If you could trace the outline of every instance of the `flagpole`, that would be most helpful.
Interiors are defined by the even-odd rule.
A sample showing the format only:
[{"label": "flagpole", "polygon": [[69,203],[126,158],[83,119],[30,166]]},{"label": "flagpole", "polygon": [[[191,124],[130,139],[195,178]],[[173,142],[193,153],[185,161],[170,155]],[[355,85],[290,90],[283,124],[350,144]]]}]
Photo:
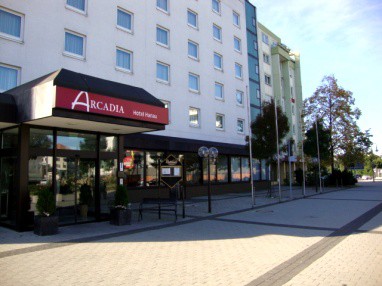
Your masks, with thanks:
[{"label": "flagpole", "polygon": [[251,123],[250,104],[248,89],[248,86],[246,86],[246,95],[247,105],[248,119],[249,147],[250,172],[251,188],[252,203],[252,207],[254,207],[256,203],[255,198],[255,190],[253,180],[253,168],[252,149],[252,136]]}]

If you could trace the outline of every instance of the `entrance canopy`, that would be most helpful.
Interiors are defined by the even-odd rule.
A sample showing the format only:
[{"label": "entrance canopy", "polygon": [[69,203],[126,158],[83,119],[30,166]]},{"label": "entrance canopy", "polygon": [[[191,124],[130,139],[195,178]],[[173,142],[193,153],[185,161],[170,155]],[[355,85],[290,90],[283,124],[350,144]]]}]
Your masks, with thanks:
[{"label": "entrance canopy", "polygon": [[162,102],[143,89],[98,78],[62,69],[7,91],[15,98],[18,109],[18,122],[44,126],[74,129],[117,134],[124,134],[162,130],[168,122],[168,111]]},{"label": "entrance canopy", "polygon": [[16,125],[16,119],[17,109],[15,101],[12,95],[4,93],[2,95],[0,92],[0,129]]}]

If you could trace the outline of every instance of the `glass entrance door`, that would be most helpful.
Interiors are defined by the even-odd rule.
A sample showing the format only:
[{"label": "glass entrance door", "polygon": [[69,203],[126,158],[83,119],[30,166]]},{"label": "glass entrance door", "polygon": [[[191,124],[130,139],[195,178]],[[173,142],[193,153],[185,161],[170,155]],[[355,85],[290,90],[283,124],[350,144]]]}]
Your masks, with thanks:
[{"label": "glass entrance door", "polygon": [[56,202],[60,224],[69,224],[81,222],[95,221],[95,202],[94,198],[95,188],[95,160],[93,159],[80,158],[78,155],[74,157],[57,157],[56,162],[57,169],[56,176],[57,181]]},{"label": "glass entrance door", "polygon": [[0,160],[0,220],[4,223],[14,225],[16,217],[16,207],[15,176],[17,166],[16,162],[16,157],[2,157]]}]

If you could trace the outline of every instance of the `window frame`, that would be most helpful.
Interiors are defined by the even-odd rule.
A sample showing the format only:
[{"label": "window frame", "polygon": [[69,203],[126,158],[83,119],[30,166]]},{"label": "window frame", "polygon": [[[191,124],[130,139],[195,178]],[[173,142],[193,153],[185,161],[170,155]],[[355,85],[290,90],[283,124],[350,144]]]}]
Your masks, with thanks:
[{"label": "window frame", "polygon": [[269,54],[268,54],[264,52],[263,53],[263,62],[269,65],[270,65],[270,58]]},{"label": "window frame", "polygon": [[[214,52],[214,56],[213,60],[214,64],[214,69],[221,71],[223,71],[223,55],[220,54],[216,52]],[[218,66],[216,66],[215,61],[215,57],[218,57],[220,60],[220,67]]]},{"label": "window frame", "polygon": [[[117,46],[116,49],[116,67],[115,67],[117,70],[129,73],[133,73],[133,52],[123,48]],[[130,55],[130,69],[127,69],[123,67],[119,66],[118,67],[117,60],[118,51],[120,51]]]},{"label": "window frame", "polygon": [[[200,108],[193,107],[189,107],[188,120],[190,128],[191,127],[196,128],[200,128],[201,124],[201,115]],[[196,110],[197,112],[197,118],[198,120],[196,124],[192,123],[191,124],[190,111],[192,110]]]},{"label": "window frame", "polygon": [[87,15],[88,1],[86,0],[84,0],[84,10],[82,10],[76,7],[69,4],[68,5],[68,0],[66,0],[65,7],[68,9],[81,14],[86,15]]},{"label": "window frame", "polygon": [[[15,70],[17,72],[16,79],[16,84],[15,88],[16,87],[20,84],[21,80],[21,67],[19,67],[3,63],[0,62],[0,66],[5,68]],[[0,93],[5,92],[6,90],[2,90],[0,87]],[[10,89],[6,89],[8,90]]]},{"label": "window frame", "polygon": [[[63,31],[65,32],[64,43],[64,50],[63,54],[66,56],[82,60],[86,60],[86,35],[70,30],[66,29]],[[69,51],[66,51],[66,35],[67,33],[81,38],[83,39],[82,46],[82,55],[76,54]]]},{"label": "window frame", "polygon": [[[169,86],[170,82],[170,65],[165,63],[161,61],[157,61],[156,64],[156,81],[160,83],[168,84]],[[164,66],[167,67],[167,78],[169,79],[165,80],[160,78],[158,78],[158,65]]]},{"label": "window frame", "polygon": [[[240,64],[236,62],[235,63],[235,77],[238,79],[243,79],[243,66]],[[237,75],[237,72],[236,67],[240,67],[240,76]]]},{"label": "window frame", "polygon": [[[197,60],[198,62],[199,58],[199,44],[189,39],[187,45],[187,51],[188,57],[194,60]],[[196,52],[197,54],[195,58],[193,55],[190,55],[189,50],[189,44],[195,45],[196,47]]]},{"label": "window frame", "polygon": [[11,34],[3,33],[5,32],[0,32],[0,37],[5,39],[17,42],[22,43],[24,38],[24,33],[25,15],[23,14],[0,6],[0,10],[1,10],[7,13],[12,14],[16,16],[20,17],[20,32],[19,30],[20,36],[18,37]]},{"label": "window frame", "polygon": [[[190,72],[188,74],[188,88],[190,92],[197,93],[199,94],[200,92],[200,76],[194,73]],[[198,89],[196,90],[190,87],[190,76],[192,76],[196,78],[197,80]]]},{"label": "window frame", "polygon": [[[133,34],[134,28],[134,14],[131,12],[119,6],[117,8],[117,20],[116,27],[121,30],[129,33]],[[131,24],[131,29],[129,29],[125,27],[119,25],[118,22],[118,11],[120,10],[122,12],[131,16],[131,21],[130,26]]]},{"label": "window frame", "polygon": [[166,2],[167,9],[163,9],[162,7],[158,6],[158,0],[156,2],[156,8],[160,11],[165,12],[163,13],[169,14],[170,6],[169,0],[165,0]]},{"label": "window frame", "polygon": [[269,36],[263,32],[262,33],[262,39],[263,43],[266,43],[264,44],[269,45]]},{"label": "window frame", "polygon": [[[234,50],[237,52],[242,53],[242,44],[241,39],[235,36],[234,37]],[[239,49],[236,49],[236,39],[239,44]]]},{"label": "window frame", "polygon": [[[216,24],[214,22],[213,25],[213,36],[214,40],[218,41],[218,42],[222,43],[222,28]],[[215,35],[214,30],[215,32],[215,27],[219,32],[219,34],[220,38],[216,38]]]},{"label": "window frame", "polygon": [[[225,115],[220,113],[216,113],[215,116],[215,124],[216,130],[221,131],[225,131]],[[222,118],[222,127],[218,127],[216,123],[217,123],[217,118],[220,117]]]},{"label": "window frame", "polygon": [[[187,22],[188,26],[189,26],[195,29],[198,29],[199,25],[198,13],[197,13],[194,11],[190,9],[187,9]],[[188,18],[189,13],[190,13],[196,16],[196,26],[192,25],[189,21],[189,16]]]},{"label": "window frame", "polygon": [[[221,15],[221,1],[219,0],[212,0],[211,3],[212,7],[212,11],[217,14],[220,15]],[[215,10],[214,7],[214,3],[217,3],[218,5],[218,10]]]},{"label": "window frame", "polygon": [[[243,107],[244,105],[244,92],[239,90],[236,90],[235,95],[235,100],[237,105]],[[241,96],[241,104],[237,99],[237,95],[240,94]]]},{"label": "window frame", "polygon": [[[215,81],[214,86],[214,98],[217,100],[224,101],[224,84]],[[217,86],[219,86],[221,91],[221,97],[216,95],[216,90]]]},{"label": "window frame", "polygon": [[[233,25],[239,28],[241,27],[241,23],[240,14],[237,12],[233,10]],[[235,15],[237,16],[238,22],[236,25],[235,21]]]},{"label": "window frame", "polygon": [[[272,86],[272,83],[271,76],[267,74],[264,74],[264,80],[266,85]],[[270,80],[267,80],[268,79]]]},{"label": "window frame", "polygon": [[[170,47],[170,30],[166,28],[162,27],[164,26],[157,25],[156,28],[156,44],[162,47],[164,47],[169,49]],[[158,41],[158,29],[165,31],[166,31],[167,35],[167,44],[162,43]]]},{"label": "window frame", "polygon": [[[237,133],[240,134],[244,134],[245,132],[245,120],[241,118],[238,118],[237,121]],[[242,131],[240,131],[238,127],[239,127],[239,122],[242,122]]]}]

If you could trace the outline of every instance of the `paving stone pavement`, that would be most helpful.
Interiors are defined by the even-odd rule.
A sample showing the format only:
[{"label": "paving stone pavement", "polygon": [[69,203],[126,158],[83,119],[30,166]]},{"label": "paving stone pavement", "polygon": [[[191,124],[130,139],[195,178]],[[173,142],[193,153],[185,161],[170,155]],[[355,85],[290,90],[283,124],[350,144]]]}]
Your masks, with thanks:
[{"label": "paving stone pavement", "polygon": [[[117,227],[102,223],[62,227],[59,234],[51,237],[39,237],[30,232],[18,233],[0,227],[0,285],[342,285],[382,285],[382,182],[368,183],[349,189],[326,189],[326,193],[288,202],[288,195],[283,192],[283,203],[279,204],[279,198],[267,198],[259,193],[256,199],[256,207],[252,208],[250,194],[231,194],[213,197],[212,214],[208,214],[206,199],[202,198],[187,202],[186,209],[187,218],[174,223],[172,216],[165,216],[159,221],[156,214],[144,214],[144,220],[139,222],[136,216],[131,226]],[[294,189],[294,199],[302,190]],[[308,190],[308,194],[315,194],[315,190]]]}]

